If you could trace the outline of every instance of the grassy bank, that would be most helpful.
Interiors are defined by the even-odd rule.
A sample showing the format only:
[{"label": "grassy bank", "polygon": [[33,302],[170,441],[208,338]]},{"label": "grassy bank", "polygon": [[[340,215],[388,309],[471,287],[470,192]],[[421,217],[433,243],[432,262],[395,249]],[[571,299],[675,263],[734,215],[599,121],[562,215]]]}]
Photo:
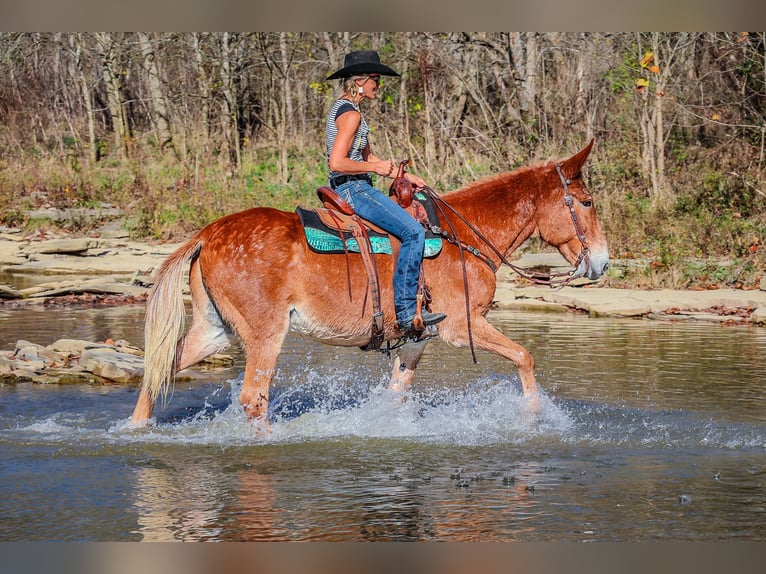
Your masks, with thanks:
[{"label": "grassy bank", "polygon": [[[29,214],[42,207],[69,208],[115,206],[122,211],[123,224],[135,239],[180,240],[218,217],[255,206],[271,206],[292,211],[297,205],[316,206],[315,188],[325,183],[326,167],[319,149],[293,149],[288,155],[288,182],[278,183],[278,157],[273,148],[253,148],[244,152],[241,172],[234,174],[228,162],[212,157],[202,161],[179,162],[174,158],[141,151],[133,159],[122,162],[106,159],[93,167],[81,164],[75,159],[43,154],[4,160],[0,166],[0,224],[32,231],[60,227],[73,234],[87,234],[106,221],[74,221],[64,224]],[[659,201],[649,197],[632,159],[619,156],[619,149],[603,145],[588,163],[587,179],[594,194],[613,257],[623,263],[614,266],[605,282],[611,286],[671,288],[757,287],[766,268],[766,197],[757,186],[713,157],[697,157],[689,169],[678,169],[668,176],[673,193]],[[438,173],[429,174],[433,187],[441,191],[500,170],[489,157],[477,155]],[[545,247],[533,239],[523,248],[540,249]]]}]

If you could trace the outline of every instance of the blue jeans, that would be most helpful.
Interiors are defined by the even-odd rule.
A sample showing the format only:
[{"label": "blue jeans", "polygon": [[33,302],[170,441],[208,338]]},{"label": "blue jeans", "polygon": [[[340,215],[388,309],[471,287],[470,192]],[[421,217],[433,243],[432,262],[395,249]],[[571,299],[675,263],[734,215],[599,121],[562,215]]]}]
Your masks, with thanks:
[{"label": "blue jeans", "polygon": [[411,319],[415,315],[419,272],[422,263],[425,241],[425,232],[423,227],[410,215],[393,200],[363,180],[355,180],[343,184],[336,189],[337,193],[350,204],[359,216],[373,223],[398,239],[401,244],[393,278],[394,304],[397,320],[401,322]]}]

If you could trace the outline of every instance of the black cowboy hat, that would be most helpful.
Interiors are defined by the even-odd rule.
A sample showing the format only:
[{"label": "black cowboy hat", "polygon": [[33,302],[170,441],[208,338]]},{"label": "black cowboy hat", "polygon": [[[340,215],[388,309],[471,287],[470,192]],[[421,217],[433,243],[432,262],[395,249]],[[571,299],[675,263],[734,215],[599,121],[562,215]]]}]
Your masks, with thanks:
[{"label": "black cowboy hat", "polygon": [[378,52],[373,50],[362,50],[348,53],[345,57],[343,68],[330,75],[327,80],[346,78],[357,75],[375,73],[390,76],[399,76],[401,75],[387,66],[381,64]]}]

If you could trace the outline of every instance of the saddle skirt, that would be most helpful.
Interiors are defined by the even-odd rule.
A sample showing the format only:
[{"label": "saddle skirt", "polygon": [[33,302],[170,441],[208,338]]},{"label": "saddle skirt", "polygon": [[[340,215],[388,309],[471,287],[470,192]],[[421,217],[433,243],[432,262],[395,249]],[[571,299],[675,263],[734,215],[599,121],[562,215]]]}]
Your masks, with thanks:
[{"label": "saddle skirt", "polygon": [[[297,207],[296,212],[299,216],[303,225],[307,242],[312,250],[319,253],[338,254],[349,252],[360,253],[360,249],[354,229],[361,220],[364,224],[374,254],[392,254],[392,248],[389,236],[386,232],[367,221],[326,208],[312,209]],[[434,226],[439,226],[439,221],[431,198],[417,191],[413,205],[416,209],[420,209]],[[424,253],[424,257],[429,258],[437,256],[441,251],[443,244],[442,238],[436,235],[427,226]]]}]

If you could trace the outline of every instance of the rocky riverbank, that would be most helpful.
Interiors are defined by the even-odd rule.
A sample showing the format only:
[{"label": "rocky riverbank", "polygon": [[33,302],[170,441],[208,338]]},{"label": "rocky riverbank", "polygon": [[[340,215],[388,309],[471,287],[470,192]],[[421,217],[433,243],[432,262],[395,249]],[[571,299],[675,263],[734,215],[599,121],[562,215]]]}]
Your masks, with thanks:
[{"label": "rocky riverbank", "polygon": [[[116,304],[122,302],[141,302],[145,297],[152,282],[151,274],[179,244],[173,243],[155,245],[131,241],[117,230],[95,238],[71,238],[41,234],[26,236],[17,230],[0,229],[0,273],[4,279],[0,281],[0,304],[6,308],[30,304],[49,303],[55,299],[67,298],[70,303],[82,302],[95,304],[103,300]],[[22,288],[9,284],[9,279],[16,283],[34,283]],[[45,280],[55,275],[56,281]]]},{"label": "rocky riverbank", "polygon": [[[44,234],[26,236],[17,230],[0,228],[0,273],[6,277],[6,285],[0,279],[0,306],[7,308],[33,304],[111,304],[143,302],[153,281],[152,273],[181,243],[146,244],[129,240],[124,232],[104,230],[99,237],[87,238],[56,237]],[[574,285],[558,289],[531,286],[503,267],[498,274],[497,308],[547,312],[566,311],[584,312],[593,317],[634,317],[675,320],[699,320],[766,324],[766,279],[759,290],[726,289],[708,290],[647,290],[604,288],[586,281],[576,281]],[[566,262],[557,253],[524,254],[516,263],[524,267],[551,269],[555,271],[566,269]],[[7,277],[34,278],[34,285],[20,288],[7,284]],[[50,276],[56,276],[56,281],[45,281]]]},{"label": "rocky riverbank", "polygon": [[[503,267],[499,273],[495,304],[497,308],[545,312],[583,312],[594,318],[613,317],[623,317],[678,321],[687,320],[707,321],[712,323],[766,325],[766,277],[761,283],[761,288],[748,290],[739,289],[679,290],[664,289],[648,290],[605,288],[586,280],[573,281],[574,286],[552,289],[548,287],[531,286],[521,283],[511,270]],[[558,253],[525,254],[516,263],[522,267],[531,268],[546,268],[556,271],[567,271],[566,263]]]},{"label": "rocky riverbank", "polygon": [[[114,341],[94,342],[72,339],[60,339],[48,346],[39,345],[22,339],[17,342],[14,350],[0,351],[0,384],[26,382],[53,384],[80,383],[139,383],[143,374],[143,350],[123,340]],[[228,355],[213,355],[191,370],[186,370],[178,376],[176,380],[190,380],[199,376],[201,370],[232,366],[233,360]]]}]

